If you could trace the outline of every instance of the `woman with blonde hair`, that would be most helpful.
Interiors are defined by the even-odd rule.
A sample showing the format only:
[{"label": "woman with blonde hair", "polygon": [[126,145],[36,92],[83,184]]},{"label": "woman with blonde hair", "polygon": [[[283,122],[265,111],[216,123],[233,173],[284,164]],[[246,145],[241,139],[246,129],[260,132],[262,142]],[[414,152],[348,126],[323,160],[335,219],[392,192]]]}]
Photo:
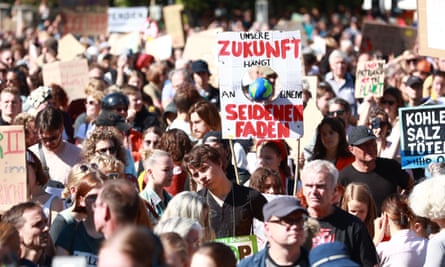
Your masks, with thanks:
[{"label": "woman with blonde hair", "polygon": [[161,221],[174,217],[179,217],[190,218],[195,220],[199,222],[202,228],[203,232],[201,240],[202,242],[206,242],[215,239],[215,234],[210,224],[210,220],[209,213],[210,210],[208,205],[204,198],[195,192],[187,191],[183,191],[174,196],[170,201],[160,220]]},{"label": "woman with blonde hair", "polygon": [[50,234],[55,243],[61,232],[66,225],[76,223],[85,220],[88,216],[85,199],[87,195],[90,191],[99,187],[102,185],[106,178],[105,176],[98,171],[97,166],[81,163],[80,163],[73,166],[69,173],[66,186],[63,192],[63,196],[71,205],[70,207],[64,210],[57,215],[50,229]]},{"label": "woman with blonde hair", "polygon": [[377,211],[375,202],[369,188],[366,184],[360,183],[350,183],[345,189],[341,203],[341,207],[342,209],[359,218],[366,226],[371,237],[375,236],[374,235],[374,221],[377,217]]}]

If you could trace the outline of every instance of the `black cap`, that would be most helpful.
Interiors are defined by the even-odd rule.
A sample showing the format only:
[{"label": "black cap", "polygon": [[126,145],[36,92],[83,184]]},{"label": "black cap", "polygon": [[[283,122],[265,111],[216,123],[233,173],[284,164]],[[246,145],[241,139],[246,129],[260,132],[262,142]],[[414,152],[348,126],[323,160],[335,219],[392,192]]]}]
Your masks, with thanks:
[{"label": "black cap", "polygon": [[107,110],[102,110],[100,114],[98,116],[95,121],[96,126],[113,126],[123,132],[127,132],[131,127],[130,125],[126,123],[125,119],[119,114],[115,112]]},{"label": "black cap", "polygon": [[206,62],[202,60],[197,60],[192,62],[191,67],[193,73],[205,72],[210,74],[210,73],[207,62]]},{"label": "black cap", "polygon": [[419,77],[415,76],[410,76],[406,82],[405,83],[407,86],[412,87],[416,85],[421,85],[423,84],[423,80]]},{"label": "black cap", "polygon": [[376,139],[376,137],[373,133],[372,130],[365,126],[356,126],[358,127],[353,128],[348,137],[348,141],[350,145],[359,145],[364,143],[370,140]]},{"label": "black cap", "polygon": [[264,222],[269,221],[272,216],[275,216],[279,218],[282,218],[296,211],[302,210],[306,215],[307,213],[306,209],[301,206],[299,201],[295,197],[289,196],[285,196],[283,197],[279,197],[272,200],[267,203],[263,206],[263,210]]}]

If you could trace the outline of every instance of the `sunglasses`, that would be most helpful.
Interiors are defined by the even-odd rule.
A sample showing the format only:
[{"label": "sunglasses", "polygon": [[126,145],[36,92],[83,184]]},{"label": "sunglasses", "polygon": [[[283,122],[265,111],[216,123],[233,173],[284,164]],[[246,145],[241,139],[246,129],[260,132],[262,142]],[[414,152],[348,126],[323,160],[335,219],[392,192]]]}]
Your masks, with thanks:
[{"label": "sunglasses", "polygon": [[110,153],[108,154],[115,154],[117,151],[116,147],[112,146],[111,147],[98,149],[95,151],[98,152],[100,154],[104,154],[108,152]]},{"label": "sunglasses", "polygon": [[306,220],[306,216],[301,216],[297,217],[286,217],[275,220],[271,220],[268,222],[272,223],[276,223],[286,227],[289,226],[296,225],[302,227],[303,227]]},{"label": "sunglasses", "polygon": [[385,105],[387,104],[391,106],[395,104],[395,101],[393,100],[383,100],[385,99],[381,100],[381,104],[384,105]]},{"label": "sunglasses", "polygon": [[90,194],[92,195],[88,195],[85,197],[85,201],[87,202],[91,202],[89,203],[95,202],[98,196],[97,194]]},{"label": "sunglasses", "polygon": [[94,170],[98,170],[99,168],[97,164],[96,163],[92,163],[88,165],[84,164],[80,165],[79,168],[83,173],[87,172],[92,169]]},{"label": "sunglasses", "polygon": [[60,135],[55,135],[55,136],[40,138],[40,141],[44,143],[52,143],[56,141],[60,138]]},{"label": "sunglasses", "polygon": [[120,175],[118,174],[120,173],[111,173],[107,174],[107,177],[113,180],[118,179]]},{"label": "sunglasses", "polygon": [[331,116],[336,116],[334,115],[340,116],[344,114],[345,112],[345,110],[338,110],[336,111],[332,111],[328,112],[328,115]]},{"label": "sunglasses", "polygon": [[417,63],[417,59],[410,59],[406,61],[408,64],[416,64]]}]

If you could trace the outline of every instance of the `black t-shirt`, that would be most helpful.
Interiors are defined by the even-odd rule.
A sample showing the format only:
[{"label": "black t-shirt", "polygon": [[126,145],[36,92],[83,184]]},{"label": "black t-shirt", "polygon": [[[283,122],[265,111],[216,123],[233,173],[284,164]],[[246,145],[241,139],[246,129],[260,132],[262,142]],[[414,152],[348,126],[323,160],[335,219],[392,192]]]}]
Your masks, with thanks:
[{"label": "black t-shirt", "polygon": [[401,165],[396,160],[381,158],[376,158],[376,170],[366,173],[360,172],[355,169],[352,164],[342,170],[339,175],[339,184],[346,186],[351,182],[355,182],[367,184],[372,194],[376,204],[379,215],[381,206],[381,205],[385,198],[392,194],[397,192],[398,185],[403,189],[408,188],[409,177],[408,173],[401,169]]},{"label": "black t-shirt", "polygon": [[250,235],[252,226],[253,218],[263,221],[263,217],[262,208],[267,202],[266,198],[256,190],[233,183],[232,189],[229,193],[224,201],[223,206],[219,206],[217,202],[207,189],[202,189],[197,193],[205,198],[210,208],[210,217],[211,225],[215,232],[217,238]]},{"label": "black t-shirt", "polygon": [[364,224],[356,217],[336,207],[333,213],[325,218],[317,219],[320,225],[320,231],[313,239],[313,248],[320,244],[333,242],[335,241],[339,241],[344,243],[350,254],[352,260],[358,263],[362,266],[373,266],[378,263],[378,256],[372,240]]}]

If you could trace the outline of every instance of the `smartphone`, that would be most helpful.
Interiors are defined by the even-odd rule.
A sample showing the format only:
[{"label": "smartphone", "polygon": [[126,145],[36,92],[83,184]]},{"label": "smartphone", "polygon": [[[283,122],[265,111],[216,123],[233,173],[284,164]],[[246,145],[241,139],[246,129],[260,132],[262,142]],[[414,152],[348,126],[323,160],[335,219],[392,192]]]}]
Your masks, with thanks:
[{"label": "smartphone", "polygon": [[377,117],[374,117],[373,119],[372,117],[371,124],[372,129],[376,129],[381,128],[381,119]]}]

